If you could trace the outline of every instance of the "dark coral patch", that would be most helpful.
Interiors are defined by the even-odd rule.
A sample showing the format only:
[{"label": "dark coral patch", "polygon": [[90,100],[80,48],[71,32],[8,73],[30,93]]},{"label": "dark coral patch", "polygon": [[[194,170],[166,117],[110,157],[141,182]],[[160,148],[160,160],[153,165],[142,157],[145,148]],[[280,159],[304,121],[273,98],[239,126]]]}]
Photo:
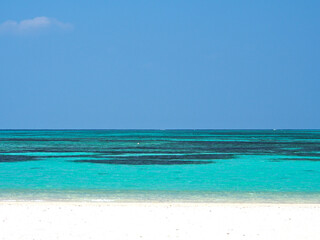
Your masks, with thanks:
[{"label": "dark coral patch", "polygon": [[0,155],[0,163],[3,162],[20,162],[33,161],[37,160],[37,158],[33,156],[22,156],[6,155]]},{"label": "dark coral patch", "polygon": [[283,158],[283,160],[294,161],[317,161],[315,162],[320,161],[320,158]]}]

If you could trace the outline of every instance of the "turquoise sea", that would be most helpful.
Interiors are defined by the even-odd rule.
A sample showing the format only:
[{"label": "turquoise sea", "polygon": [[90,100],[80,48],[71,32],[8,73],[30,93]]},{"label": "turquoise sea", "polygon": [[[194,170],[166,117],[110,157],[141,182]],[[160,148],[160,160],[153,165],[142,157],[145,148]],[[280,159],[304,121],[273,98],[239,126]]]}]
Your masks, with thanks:
[{"label": "turquoise sea", "polygon": [[186,201],[233,202],[320,202],[320,130],[315,130],[0,130],[0,200],[74,200],[97,201]]}]

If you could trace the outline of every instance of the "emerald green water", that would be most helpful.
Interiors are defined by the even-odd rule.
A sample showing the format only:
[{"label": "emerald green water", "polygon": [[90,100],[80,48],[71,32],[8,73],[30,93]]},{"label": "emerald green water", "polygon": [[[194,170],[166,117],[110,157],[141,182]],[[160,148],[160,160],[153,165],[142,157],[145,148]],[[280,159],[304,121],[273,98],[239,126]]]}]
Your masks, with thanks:
[{"label": "emerald green water", "polygon": [[87,130],[49,131],[41,130],[17,131],[1,130],[0,135],[0,199],[59,199],[124,200],[128,199],[171,200],[186,199],[184,200],[227,201],[245,200],[250,201],[281,199],[320,202],[320,131],[312,130],[245,130]]}]

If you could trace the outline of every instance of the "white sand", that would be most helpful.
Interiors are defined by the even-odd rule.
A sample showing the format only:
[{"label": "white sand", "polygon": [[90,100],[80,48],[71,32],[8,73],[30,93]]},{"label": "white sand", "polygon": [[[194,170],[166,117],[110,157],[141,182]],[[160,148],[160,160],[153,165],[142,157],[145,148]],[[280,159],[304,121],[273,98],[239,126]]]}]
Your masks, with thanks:
[{"label": "white sand", "polygon": [[54,239],[104,239],[108,240],[119,239],[148,239],[152,240],[161,239],[195,239],[200,240],[211,239],[266,239],[270,240],[279,239],[300,239],[304,240],[311,239],[320,239],[320,205],[314,205],[306,204],[302,205],[286,204],[238,204],[172,203],[88,203],[46,202],[1,202],[0,207],[0,239],[8,240],[12,239],[16,240],[43,239],[47,240]]}]

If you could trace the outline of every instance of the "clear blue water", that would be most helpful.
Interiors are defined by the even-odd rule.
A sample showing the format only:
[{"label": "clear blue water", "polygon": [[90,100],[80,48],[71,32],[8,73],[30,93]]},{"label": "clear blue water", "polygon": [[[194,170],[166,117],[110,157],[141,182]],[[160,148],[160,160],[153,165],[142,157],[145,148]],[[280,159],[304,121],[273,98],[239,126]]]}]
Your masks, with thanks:
[{"label": "clear blue water", "polygon": [[320,202],[320,131],[313,130],[169,130],[40,130],[17,131],[13,130],[1,130],[0,135],[0,199],[34,199],[123,200],[164,200],[217,201],[304,201]]}]

